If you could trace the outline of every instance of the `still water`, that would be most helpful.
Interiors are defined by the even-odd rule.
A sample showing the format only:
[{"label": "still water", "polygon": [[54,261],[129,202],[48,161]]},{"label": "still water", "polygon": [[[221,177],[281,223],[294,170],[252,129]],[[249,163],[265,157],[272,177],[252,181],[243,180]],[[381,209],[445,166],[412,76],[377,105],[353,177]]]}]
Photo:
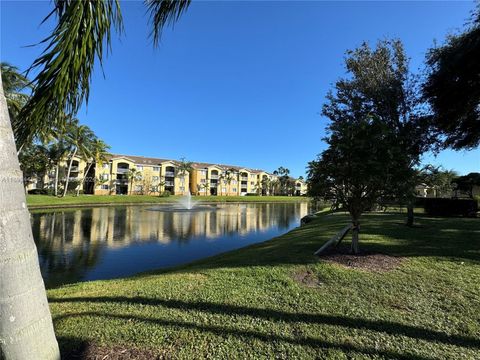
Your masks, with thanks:
[{"label": "still water", "polygon": [[186,211],[171,205],[101,207],[65,210],[32,214],[32,227],[39,254],[41,271],[48,287],[52,287],[73,282],[123,277],[144,271],[174,266],[251,244],[264,241],[286,232],[299,225],[300,219],[310,211],[309,202],[299,203],[229,204],[200,205],[192,211]]}]

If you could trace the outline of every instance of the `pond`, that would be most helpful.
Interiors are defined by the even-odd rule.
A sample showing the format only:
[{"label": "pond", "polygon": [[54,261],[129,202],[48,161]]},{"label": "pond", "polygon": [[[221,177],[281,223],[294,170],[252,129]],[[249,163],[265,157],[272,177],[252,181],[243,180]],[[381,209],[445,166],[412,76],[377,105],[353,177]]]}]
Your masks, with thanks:
[{"label": "pond", "polygon": [[144,271],[170,267],[267,240],[284,233],[299,225],[301,218],[310,212],[310,205],[307,201],[298,203],[264,203],[199,205],[190,212],[171,205],[127,206],[79,208],[32,214],[32,228],[38,251],[41,269],[47,288],[73,282],[123,277]]}]

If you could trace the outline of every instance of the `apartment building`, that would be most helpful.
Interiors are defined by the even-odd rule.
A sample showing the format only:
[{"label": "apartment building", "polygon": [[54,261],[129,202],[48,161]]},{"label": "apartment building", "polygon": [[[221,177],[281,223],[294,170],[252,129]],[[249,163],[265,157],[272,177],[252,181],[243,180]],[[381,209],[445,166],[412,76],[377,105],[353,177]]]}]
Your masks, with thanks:
[{"label": "apartment building", "polygon": [[[70,188],[80,188],[85,194],[108,195],[133,195],[137,194],[154,195],[159,195],[167,191],[174,195],[185,195],[189,192],[194,195],[203,196],[241,196],[249,194],[268,195],[272,194],[271,184],[279,178],[275,175],[259,169],[251,169],[239,166],[207,163],[192,163],[192,171],[183,173],[181,169],[181,162],[174,160],[158,158],[118,154],[112,154],[102,163],[88,163],[80,157],[73,157],[69,180],[71,184]],[[291,179],[296,182],[294,195],[305,195],[307,188],[305,182],[300,179]],[[42,182],[52,188],[56,172],[51,172]],[[66,177],[69,161],[62,162],[60,178]]]}]

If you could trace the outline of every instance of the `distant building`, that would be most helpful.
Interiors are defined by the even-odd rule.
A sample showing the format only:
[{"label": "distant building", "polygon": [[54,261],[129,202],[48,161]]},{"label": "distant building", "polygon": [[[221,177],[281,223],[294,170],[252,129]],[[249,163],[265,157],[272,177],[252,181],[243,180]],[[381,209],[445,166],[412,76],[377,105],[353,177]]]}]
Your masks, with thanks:
[{"label": "distant building", "polygon": [[[241,196],[249,194],[270,195],[272,191],[271,184],[279,178],[275,175],[259,169],[252,169],[239,166],[208,163],[192,163],[192,169],[189,173],[181,174],[178,169],[181,163],[175,160],[130,155],[112,154],[102,163],[95,163],[89,167],[87,162],[79,157],[74,157],[70,174],[71,189],[75,190],[79,187],[85,194],[106,195],[128,195],[135,194],[158,195],[167,191],[173,195],[184,195],[189,192],[194,195],[205,196]],[[53,188],[55,173],[54,171],[45,176],[45,178],[33,181],[28,185],[27,190],[36,188],[40,183],[47,188]],[[306,194],[307,188],[306,183],[301,179],[290,179],[295,182],[295,188],[292,194],[298,196]],[[64,160],[60,167],[60,178],[65,177],[67,172],[68,161]]]}]

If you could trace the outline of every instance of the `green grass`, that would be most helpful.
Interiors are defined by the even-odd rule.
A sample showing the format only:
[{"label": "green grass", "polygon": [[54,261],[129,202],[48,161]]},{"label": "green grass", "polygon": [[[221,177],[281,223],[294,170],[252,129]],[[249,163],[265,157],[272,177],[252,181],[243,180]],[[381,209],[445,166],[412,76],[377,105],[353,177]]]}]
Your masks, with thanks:
[{"label": "green grass", "polygon": [[[53,196],[43,195],[27,195],[27,203],[30,208],[46,207],[51,206],[79,205],[84,206],[102,204],[129,204],[152,203],[164,203],[173,202],[180,197],[178,196],[163,197],[144,195],[119,196],[97,195],[85,195],[75,196],[69,195],[65,197],[61,198]],[[193,199],[204,202],[295,202],[308,200],[308,198],[302,197],[280,196],[194,196]]]},{"label": "green grass", "polygon": [[[345,214],[334,213],[321,216],[309,224],[267,242],[231,252],[178,268],[125,279],[74,284],[48,291],[56,332],[64,354],[86,342],[109,346],[118,344],[148,349],[170,358],[278,359],[477,359],[480,352],[480,219],[451,219],[418,217],[418,227],[408,228],[403,225],[405,215],[372,213],[364,216],[361,232],[361,248],[406,258],[398,269],[383,273],[348,269],[339,265],[318,260],[311,254],[348,222]],[[294,280],[294,275],[306,271],[318,278],[319,285],[313,289]]]}]

